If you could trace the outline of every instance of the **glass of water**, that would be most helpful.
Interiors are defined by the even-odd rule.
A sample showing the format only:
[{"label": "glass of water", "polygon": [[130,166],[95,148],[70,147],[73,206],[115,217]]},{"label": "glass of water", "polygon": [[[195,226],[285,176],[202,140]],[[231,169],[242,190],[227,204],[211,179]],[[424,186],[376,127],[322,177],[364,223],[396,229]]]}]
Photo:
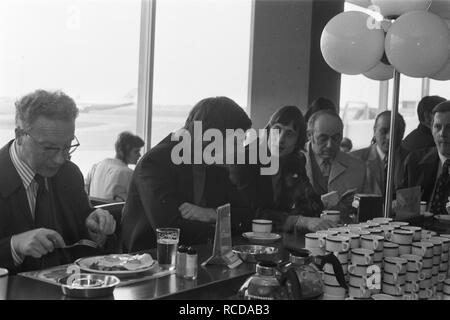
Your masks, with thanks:
[{"label": "glass of water", "polygon": [[180,232],[180,228],[156,228],[157,238],[157,259],[159,266],[163,269],[167,269],[171,270],[175,269],[176,263],[176,256],[179,239]]}]

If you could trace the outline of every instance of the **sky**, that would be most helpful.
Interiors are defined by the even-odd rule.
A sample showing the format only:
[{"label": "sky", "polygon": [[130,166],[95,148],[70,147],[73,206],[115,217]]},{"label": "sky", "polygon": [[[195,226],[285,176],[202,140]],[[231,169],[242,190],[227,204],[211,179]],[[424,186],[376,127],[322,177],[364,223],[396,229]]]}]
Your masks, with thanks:
[{"label": "sky", "polygon": [[[19,96],[37,88],[62,89],[77,99],[93,101],[106,101],[121,100],[130,90],[137,89],[139,56],[140,0],[0,0],[0,96]],[[227,95],[246,105],[249,61],[251,0],[158,0],[157,7],[155,42],[154,104],[193,104],[205,96],[218,95]]]}]

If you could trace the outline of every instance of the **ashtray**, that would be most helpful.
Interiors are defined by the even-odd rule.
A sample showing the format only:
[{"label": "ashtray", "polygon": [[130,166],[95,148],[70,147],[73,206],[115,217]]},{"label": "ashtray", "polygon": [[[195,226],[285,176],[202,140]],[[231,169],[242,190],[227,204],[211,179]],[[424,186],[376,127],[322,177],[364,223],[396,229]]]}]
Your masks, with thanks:
[{"label": "ashtray", "polygon": [[260,261],[277,261],[276,257],[278,252],[278,248],[274,247],[258,245],[240,245],[232,247],[233,252],[234,252],[245,262],[256,263]]},{"label": "ashtray", "polygon": [[[91,298],[104,297],[112,294],[115,288],[120,282],[119,278],[115,276],[111,275],[97,274],[81,273],[82,274],[68,276],[63,278],[59,280],[62,290],[63,294],[71,297],[82,298]],[[68,283],[69,280],[72,283]]]}]

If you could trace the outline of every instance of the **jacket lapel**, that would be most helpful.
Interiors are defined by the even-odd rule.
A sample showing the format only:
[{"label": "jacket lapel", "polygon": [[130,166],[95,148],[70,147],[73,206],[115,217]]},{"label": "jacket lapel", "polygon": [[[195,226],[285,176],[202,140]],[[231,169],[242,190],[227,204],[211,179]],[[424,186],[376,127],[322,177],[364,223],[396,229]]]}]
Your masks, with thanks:
[{"label": "jacket lapel", "polygon": [[335,159],[332,163],[329,179],[328,184],[329,185],[342,174],[345,172],[348,167],[348,166],[345,160],[341,156],[341,152],[338,152],[338,153]]},{"label": "jacket lapel", "polygon": [[315,185],[314,177],[312,173],[312,168],[311,157],[312,153],[310,143],[309,141],[306,147],[307,152],[304,152],[306,160],[306,164],[305,166],[307,175],[310,181],[311,185]]},{"label": "jacket lapel", "polygon": [[4,198],[12,197],[13,208],[16,209],[13,215],[22,215],[24,220],[32,227],[34,223],[29,206],[26,194],[22,181],[13,164],[9,154],[9,149],[13,141],[13,140],[0,150],[0,193]]}]

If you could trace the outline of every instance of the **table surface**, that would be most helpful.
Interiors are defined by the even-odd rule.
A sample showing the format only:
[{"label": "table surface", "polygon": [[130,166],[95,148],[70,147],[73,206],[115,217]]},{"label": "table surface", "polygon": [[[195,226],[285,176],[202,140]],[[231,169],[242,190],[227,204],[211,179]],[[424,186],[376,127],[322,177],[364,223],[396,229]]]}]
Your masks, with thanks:
[{"label": "table surface", "polygon": [[[211,265],[203,267],[199,266],[197,279],[193,280],[182,279],[174,274],[155,279],[147,280],[137,283],[116,288],[111,296],[102,299],[136,300],[149,299],[185,299],[189,300],[226,299],[234,296],[248,277],[255,272],[255,264],[249,263],[243,263],[232,270],[225,266]],[[7,300],[29,300],[40,299],[59,300],[74,299],[63,295],[59,286],[16,275],[8,278]],[[282,234],[282,239],[269,245],[279,247],[281,256],[284,260],[287,256],[286,247],[304,248],[304,234]],[[199,265],[212,254],[212,245],[197,245]],[[241,237],[235,237],[232,245],[249,244],[248,240]],[[152,256],[155,256],[155,251],[151,250]]]}]

